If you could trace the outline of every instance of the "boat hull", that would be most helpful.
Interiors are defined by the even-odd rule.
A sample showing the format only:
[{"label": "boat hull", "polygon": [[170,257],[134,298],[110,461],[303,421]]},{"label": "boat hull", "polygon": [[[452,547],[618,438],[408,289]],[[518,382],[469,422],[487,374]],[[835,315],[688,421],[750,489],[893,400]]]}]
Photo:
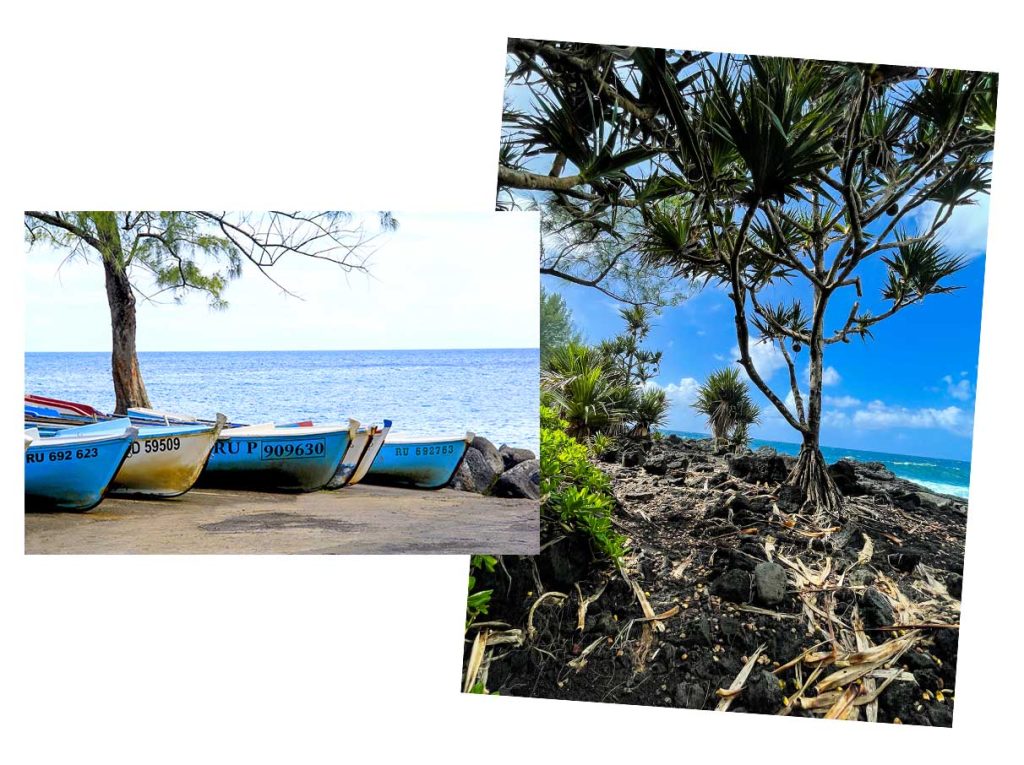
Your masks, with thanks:
[{"label": "boat hull", "polygon": [[346,485],[350,486],[358,484],[365,478],[381,448],[385,442],[392,424],[391,420],[384,420],[384,427],[372,434],[370,441],[355,470]]},{"label": "boat hull", "polygon": [[127,432],[90,438],[34,439],[25,451],[25,489],[26,509],[82,511],[88,510],[99,504],[111,482],[125,460],[137,432],[132,429]]},{"label": "boat hull", "polygon": [[244,433],[245,427],[223,430],[215,444],[199,481],[199,485],[270,490],[299,491],[313,491],[324,487],[334,475],[348,446],[350,438],[348,430],[308,433],[306,428],[280,428],[269,434]]},{"label": "boat hull", "polygon": [[202,432],[170,436],[145,435],[138,438],[132,446],[124,463],[111,484],[109,493],[113,495],[136,495],[158,497],[171,497],[181,495],[193,487],[201,475],[218,437],[219,428],[212,428]]},{"label": "boat hull", "polygon": [[458,469],[472,438],[470,433],[467,437],[446,439],[407,439],[385,440],[364,478],[367,483],[402,485],[425,489],[437,489],[447,485]]},{"label": "boat hull", "polygon": [[334,475],[324,488],[334,490],[347,485],[358,466],[359,462],[369,445],[372,437],[372,430],[360,429],[351,440]]}]

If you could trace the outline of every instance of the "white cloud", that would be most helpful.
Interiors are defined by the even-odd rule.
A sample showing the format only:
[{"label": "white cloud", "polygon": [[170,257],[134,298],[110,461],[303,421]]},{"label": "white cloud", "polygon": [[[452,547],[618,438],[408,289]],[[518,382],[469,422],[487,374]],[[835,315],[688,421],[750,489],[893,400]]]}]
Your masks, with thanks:
[{"label": "white cloud", "polygon": [[[772,342],[765,342],[751,338],[749,345],[749,352],[755,368],[765,381],[769,380],[776,372],[786,366],[785,358],[779,349]],[[738,345],[732,347],[731,352],[734,358],[738,358],[740,354]]]},{"label": "white cloud", "polygon": [[[977,204],[957,207],[950,219],[940,230],[938,234],[947,249],[955,254],[961,254],[970,258],[983,254],[986,250],[989,212],[989,197],[985,195],[977,195]],[[930,226],[938,207],[937,203],[928,203],[922,206],[912,215],[919,232],[926,231]]]},{"label": "white cloud", "polygon": [[861,401],[854,397],[846,395],[842,396],[827,396],[823,396],[823,402],[825,406],[837,408],[852,408],[860,405]]},{"label": "white cloud", "polygon": [[941,379],[946,383],[948,395],[956,399],[963,401],[969,400],[972,396],[972,386],[970,380],[962,378],[956,382],[951,375],[946,375]]},{"label": "white cloud", "polygon": [[653,382],[648,383],[648,387],[656,387],[664,390],[669,399],[675,404],[688,406],[696,401],[698,391],[700,384],[695,378],[689,377],[682,377],[678,383],[673,383],[663,386]]},{"label": "white cloud", "polygon": [[959,435],[970,435],[974,419],[969,413],[957,406],[951,406],[941,409],[928,407],[912,409],[906,407],[889,405],[879,400],[869,402],[866,408],[856,411],[851,419],[854,426],[866,429],[904,428],[923,429],[940,429],[949,431]]},{"label": "white cloud", "polygon": [[[841,376],[835,368],[831,366],[828,366],[822,369],[822,382],[823,386],[830,386],[838,384],[841,380]],[[810,376],[810,365],[804,369],[804,380],[809,382]]]}]

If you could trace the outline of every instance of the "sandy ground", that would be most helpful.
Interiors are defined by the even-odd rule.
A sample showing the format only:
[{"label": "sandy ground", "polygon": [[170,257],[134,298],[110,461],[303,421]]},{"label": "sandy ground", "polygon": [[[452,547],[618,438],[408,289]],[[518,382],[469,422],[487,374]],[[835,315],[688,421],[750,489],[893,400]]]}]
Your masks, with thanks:
[{"label": "sandy ground", "polygon": [[338,491],[303,494],[283,494],[195,489],[178,498],[166,500],[105,499],[96,509],[85,513],[25,513],[25,553],[170,553],[445,554],[489,553],[531,555],[539,552],[538,502],[487,497],[455,490],[419,491],[361,484]]}]

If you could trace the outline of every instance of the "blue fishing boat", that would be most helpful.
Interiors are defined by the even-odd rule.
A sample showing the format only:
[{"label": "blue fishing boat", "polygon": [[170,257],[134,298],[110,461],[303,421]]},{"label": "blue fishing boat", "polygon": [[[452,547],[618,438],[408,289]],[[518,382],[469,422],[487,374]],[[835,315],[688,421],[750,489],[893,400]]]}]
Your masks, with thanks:
[{"label": "blue fishing boat", "polygon": [[443,437],[418,437],[390,435],[386,438],[364,479],[368,483],[403,485],[426,489],[434,489],[446,486],[457,471],[474,436],[470,431],[463,436]]},{"label": "blue fishing boat", "polygon": [[222,430],[199,481],[200,485],[295,491],[313,491],[324,487],[334,475],[349,444],[360,423],[350,419],[348,424],[295,427],[268,424],[233,427]]},{"label": "blue fishing boat", "polygon": [[26,509],[39,509],[84,511],[95,507],[102,499],[109,485],[126,459],[138,432],[135,427],[123,427],[119,432],[65,436],[59,435],[43,439],[35,429],[26,429],[25,474]]},{"label": "blue fishing boat", "polygon": [[[224,415],[219,415],[213,425],[137,426],[138,434],[125,461],[109,486],[108,493],[112,495],[134,495],[152,497],[172,497],[185,493],[196,483],[225,423]],[[82,426],[56,429],[52,426],[39,426],[42,436],[72,436],[122,432],[133,423],[127,418],[119,418]]]}]

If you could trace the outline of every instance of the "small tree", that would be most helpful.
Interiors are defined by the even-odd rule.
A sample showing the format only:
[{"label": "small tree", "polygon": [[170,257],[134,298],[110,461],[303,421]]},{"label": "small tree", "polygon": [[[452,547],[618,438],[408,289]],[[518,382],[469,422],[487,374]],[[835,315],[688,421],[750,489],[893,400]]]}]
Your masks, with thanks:
[{"label": "small tree", "polygon": [[[996,75],[976,72],[753,57],[513,39],[509,50],[519,61],[510,76],[528,79],[535,109],[508,128],[498,170],[500,193],[514,187],[545,191],[587,232],[597,227],[613,234],[651,269],[670,269],[682,281],[722,284],[731,299],[740,364],[754,384],[802,438],[801,452],[789,480],[807,502],[823,512],[841,514],[841,498],[820,452],[824,354],[829,345],[870,338],[872,327],[928,297],[955,290],[948,282],[965,262],[944,250],[939,235],[956,208],[987,192],[995,127]],[[753,366],[751,344],[764,340],[776,345],[787,364],[794,411]],[[866,264],[880,259],[887,273],[874,302],[865,288]],[[826,325],[827,308],[838,294],[853,294],[846,318],[831,328]],[[799,387],[794,356],[807,348],[809,379],[806,401]],[[542,155],[556,159],[548,173],[535,170]],[[788,301],[775,298],[781,284],[796,295]]]},{"label": "small tree", "polygon": [[546,290],[542,285],[540,295],[540,352],[542,363],[555,349],[563,347],[572,343],[581,343],[581,337],[573,322],[572,315],[562,295]]},{"label": "small tree", "polygon": [[646,388],[639,391],[628,416],[633,425],[631,435],[641,437],[647,437],[666,424],[670,407],[665,390],[658,388]]},{"label": "small tree", "polygon": [[[68,251],[69,256],[95,260],[103,266],[112,333],[111,365],[117,413],[124,414],[129,407],[150,407],[136,351],[136,299],[153,300],[166,293],[178,302],[191,291],[207,295],[211,308],[222,309],[228,306],[223,294],[229,282],[240,275],[246,260],[286,293],[268,272],[285,255],[299,255],[327,261],[347,271],[365,270],[369,239],[360,225],[351,225],[351,215],[341,212],[272,212],[255,214],[202,211],[155,212],[151,211],[119,212],[107,211],[91,212],[31,211],[25,213],[26,238],[30,247],[43,242]],[[389,212],[380,213],[381,230],[394,230],[399,224]],[[151,283],[153,292],[143,291]]]},{"label": "small tree", "polygon": [[738,369],[733,366],[712,372],[698,390],[698,398],[692,406],[697,411],[705,416],[716,448],[728,444],[741,449],[749,440],[749,426],[759,421],[760,409],[752,402],[747,384],[740,378]]}]

